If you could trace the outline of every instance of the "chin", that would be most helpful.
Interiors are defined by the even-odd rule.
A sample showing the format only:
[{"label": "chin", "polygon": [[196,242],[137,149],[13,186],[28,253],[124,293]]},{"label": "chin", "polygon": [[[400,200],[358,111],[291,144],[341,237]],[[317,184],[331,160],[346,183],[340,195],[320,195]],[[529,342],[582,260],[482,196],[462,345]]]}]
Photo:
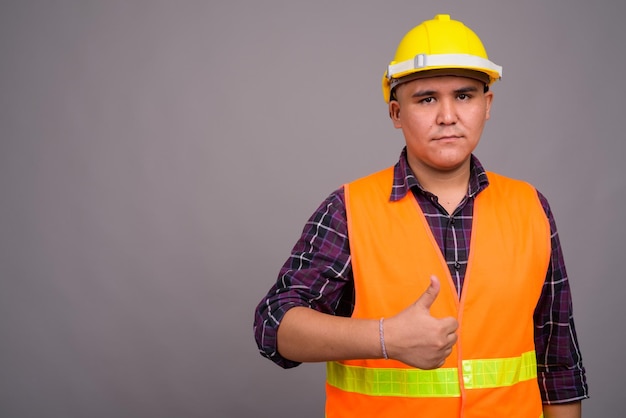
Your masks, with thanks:
[{"label": "chin", "polygon": [[432,166],[437,169],[441,171],[453,171],[457,170],[461,168],[469,162],[470,156],[465,157],[467,158],[453,159],[433,161]]}]

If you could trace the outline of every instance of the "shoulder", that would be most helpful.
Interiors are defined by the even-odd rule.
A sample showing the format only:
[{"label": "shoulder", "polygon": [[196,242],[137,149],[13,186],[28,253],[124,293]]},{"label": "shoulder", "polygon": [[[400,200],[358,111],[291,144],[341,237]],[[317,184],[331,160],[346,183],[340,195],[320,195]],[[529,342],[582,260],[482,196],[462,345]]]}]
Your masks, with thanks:
[{"label": "shoulder", "polygon": [[548,200],[535,186],[528,182],[523,180],[517,179],[493,172],[486,172],[489,182],[489,186],[488,188],[509,190],[517,194],[524,193],[537,199],[546,215],[548,219],[552,219],[552,214]]},{"label": "shoulder", "polygon": [[355,180],[344,185],[344,191],[346,200],[359,196],[370,196],[378,194],[388,198],[394,182],[394,167],[389,167],[373,173]]},{"label": "shoulder", "polygon": [[513,186],[530,188],[534,189],[534,186],[528,182],[518,179],[510,177],[497,173],[489,171],[485,171],[490,185],[494,183],[501,184],[509,186]]},{"label": "shoulder", "polygon": [[349,186],[365,184],[373,183],[379,181],[379,182],[392,181],[394,174],[394,167],[387,167],[387,168],[380,170],[357,179],[350,182],[343,186]]},{"label": "shoulder", "polygon": [[503,192],[514,195],[527,194],[537,195],[537,190],[533,185],[526,181],[506,176],[492,172],[486,172],[489,184],[486,190]]},{"label": "shoulder", "polygon": [[345,213],[345,186],[341,186],[328,195],[324,201],[320,204],[314,213],[312,217],[313,218],[330,214],[332,215],[338,213],[340,214]]}]

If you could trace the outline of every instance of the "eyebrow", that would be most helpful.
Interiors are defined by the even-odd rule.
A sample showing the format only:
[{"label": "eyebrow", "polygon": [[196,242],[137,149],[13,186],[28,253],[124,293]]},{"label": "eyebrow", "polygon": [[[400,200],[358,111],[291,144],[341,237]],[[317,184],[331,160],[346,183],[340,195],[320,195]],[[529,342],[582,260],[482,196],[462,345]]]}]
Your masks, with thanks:
[{"label": "eyebrow", "polygon": [[[414,93],[410,96],[413,98],[429,96],[432,96],[437,94],[437,90],[419,90]],[[455,95],[456,94],[460,94],[476,92],[479,90],[476,87],[472,86],[466,86],[468,87],[464,87],[454,90]]]}]

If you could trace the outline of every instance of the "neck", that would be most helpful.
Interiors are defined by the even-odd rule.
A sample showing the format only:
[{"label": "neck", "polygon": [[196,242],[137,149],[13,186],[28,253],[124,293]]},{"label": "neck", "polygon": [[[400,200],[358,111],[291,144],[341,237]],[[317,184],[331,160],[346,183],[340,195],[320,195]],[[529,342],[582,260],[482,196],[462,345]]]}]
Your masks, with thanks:
[{"label": "neck", "polygon": [[423,188],[437,197],[439,202],[449,213],[453,213],[454,210],[467,194],[470,175],[470,161],[469,159],[461,165],[450,170],[441,170],[433,169],[422,164],[409,164],[420,184]]},{"label": "neck", "polygon": [[449,190],[453,190],[462,189],[465,193],[468,187],[470,175],[470,160],[469,158],[460,165],[447,170],[436,169],[420,163],[409,161],[409,165],[415,175],[423,188],[435,194]]}]

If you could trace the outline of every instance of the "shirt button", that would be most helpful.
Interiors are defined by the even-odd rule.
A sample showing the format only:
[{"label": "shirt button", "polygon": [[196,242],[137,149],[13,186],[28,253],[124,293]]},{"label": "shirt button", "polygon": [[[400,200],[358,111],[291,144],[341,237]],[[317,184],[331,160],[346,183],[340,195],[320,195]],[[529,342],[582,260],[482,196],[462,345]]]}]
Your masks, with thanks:
[{"label": "shirt button", "polygon": [[456,271],[460,270],[461,266],[462,265],[458,262],[455,262],[454,266],[455,270],[458,270]]}]

